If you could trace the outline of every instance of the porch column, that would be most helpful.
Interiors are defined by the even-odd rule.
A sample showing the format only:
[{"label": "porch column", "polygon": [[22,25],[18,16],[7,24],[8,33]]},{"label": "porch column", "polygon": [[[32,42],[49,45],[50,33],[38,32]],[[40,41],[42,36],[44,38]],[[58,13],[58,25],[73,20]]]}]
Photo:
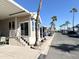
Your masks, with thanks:
[{"label": "porch column", "polygon": [[40,35],[40,24],[39,22],[38,29],[38,44],[39,44],[41,40]]},{"label": "porch column", "polygon": [[28,32],[29,30],[29,37],[33,36],[32,35],[32,22],[30,18],[29,23],[29,27],[28,25],[29,29]]},{"label": "porch column", "polygon": [[29,21],[29,26],[28,24],[29,30],[28,28],[29,34],[29,44],[32,45],[33,45],[33,41],[32,34],[32,22],[30,18]]},{"label": "porch column", "polygon": [[15,17],[15,28],[16,38],[17,36],[17,17]]}]

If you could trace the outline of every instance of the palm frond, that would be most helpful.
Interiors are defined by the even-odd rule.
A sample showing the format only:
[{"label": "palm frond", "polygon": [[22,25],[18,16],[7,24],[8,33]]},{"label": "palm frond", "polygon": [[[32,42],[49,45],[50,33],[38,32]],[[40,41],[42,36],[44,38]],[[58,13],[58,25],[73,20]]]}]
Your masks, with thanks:
[{"label": "palm frond", "polygon": [[54,16],[50,18],[54,21],[57,21],[57,16]]},{"label": "palm frond", "polygon": [[75,8],[73,8],[69,11],[72,12],[77,12],[79,11]]}]

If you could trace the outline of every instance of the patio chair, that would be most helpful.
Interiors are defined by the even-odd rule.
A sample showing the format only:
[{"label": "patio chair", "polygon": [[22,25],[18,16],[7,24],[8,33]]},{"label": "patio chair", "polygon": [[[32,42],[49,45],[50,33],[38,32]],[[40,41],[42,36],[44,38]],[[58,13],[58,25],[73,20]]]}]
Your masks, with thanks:
[{"label": "patio chair", "polygon": [[0,41],[1,44],[5,44],[6,42],[6,37],[2,37],[1,36]]}]

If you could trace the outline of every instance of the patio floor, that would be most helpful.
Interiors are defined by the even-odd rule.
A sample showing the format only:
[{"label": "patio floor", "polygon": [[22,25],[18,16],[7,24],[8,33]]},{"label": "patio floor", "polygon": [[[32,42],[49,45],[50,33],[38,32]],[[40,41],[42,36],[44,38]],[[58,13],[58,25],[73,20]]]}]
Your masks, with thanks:
[{"label": "patio floor", "polygon": [[31,49],[28,47],[23,47],[17,46],[5,45],[1,45],[0,48],[0,59],[35,59],[39,53],[39,51],[37,50]]}]

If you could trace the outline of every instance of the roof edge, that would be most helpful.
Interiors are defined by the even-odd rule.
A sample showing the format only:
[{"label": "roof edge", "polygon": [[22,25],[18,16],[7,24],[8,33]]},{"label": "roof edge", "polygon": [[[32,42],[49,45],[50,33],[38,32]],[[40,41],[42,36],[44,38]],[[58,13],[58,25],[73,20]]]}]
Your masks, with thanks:
[{"label": "roof edge", "polygon": [[17,3],[13,0],[7,0],[10,2],[21,9],[30,14],[30,12]]}]

